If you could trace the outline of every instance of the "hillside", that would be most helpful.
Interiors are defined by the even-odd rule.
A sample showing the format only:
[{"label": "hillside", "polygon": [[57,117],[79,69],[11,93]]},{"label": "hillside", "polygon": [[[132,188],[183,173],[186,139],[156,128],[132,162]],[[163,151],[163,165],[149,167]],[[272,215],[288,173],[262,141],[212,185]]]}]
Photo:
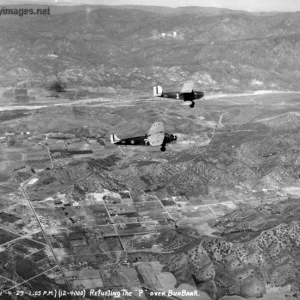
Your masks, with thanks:
[{"label": "hillside", "polygon": [[[158,83],[165,85],[179,84],[189,78],[199,81],[205,91],[217,90],[238,92],[243,90],[272,89],[297,90],[299,78],[299,62],[297,58],[300,45],[300,28],[299,23],[300,13],[261,14],[210,8],[176,8],[127,6],[123,7],[97,6],[73,6],[69,8],[60,6],[51,6],[51,14],[46,16],[30,16],[16,17],[7,15],[0,20],[1,61],[2,65],[1,87],[8,87],[25,81],[29,87],[45,87],[45,83],[60,79],[70,87],[112,87],[117,89],[126,88],[151,92],[150,87]],[[38,90],[33,90],[32,94],[38,94]],[[164,38],[161,33],[166,33]],[[53,57],[49,55],[55,53]]]},{"label": "hillside", "polygon": [[[293,300],[300,297],[299,231],[300,165],[300,96],[299,87],[300,13],[252,13],[207,7],[192,7],[173,8],[149,6],[51,6],[51,15],[14,17],[7,15],[0,18],[0,254],[0,290],[18,294],[24,292],[24,299],[32,299],[29,291],[36,291],[39,299],[55,299],[54,291],[70,291],[68,299],[77,293],[86,293],[86,299],[91,299],[90,290],[117,293],[126,288],[132,295],[97,295],[97,299],[111,298],[145,300],[155,299],[226,300],[238,299]],[[195,103],[193,109],[171,99],[151,98],[152,85],[176,86],[188,79],[198,81],[206,96]],[[131,139],[135,136],[146,136],[152,123],[162,121],[166,133],[176,134],[177,140],[167,145],[164,153],[157,147],[136,146]],[[111,143],[110,134],[131,140],[131,144],[118,146]],[[7,294],[5,299],[16,300],[16,294]],[[22,7],[37,8],[32,3]],[[195,293],[184,297],[183,291]]]},{"label": "hillside", "polygon": [[[299,187],[300,169],[299,148],[300,140],[298,116],[300,112],[298,93],[278,93],[220,97],[197,102],[194,110],[173,102],[167,105],[165,101],[105,100],[64,105],[0,112],[1,128],[0,177],[1,201],[0,228],[3,232],[1,245],[2,253],[20,276],[0,268],[1,274],[12,281],[18,280],[29,290],[42,281],[57,288],[66,285],[65,289],[85,288],[118,289],[121,285],[132,291],[142,289],[146,300],[151,291],[180,291],[184,289],[196,290],[200,298],[218,300],[225,296],[235,295],[246,298],[271,297],[275,295],[292,300],[299,295],[299,263],[297,258],[299,223]],[[112,132],[122,138],[146,134],[152,123],[159,120],[164,122],[166,132],[178,134],[178,141],[167,146],[166,153],[154,147],[118,147],[110,144],[109,136]],[[57,256],[61,269],[36,278],[36,273],[21,273],[23,264],[31,263],[35,272],[49,267],[46,257],[56,266],[49,249]],[[31,248],[43,247],[36,254]],[[44,240],[41,230],[45,231],[48,241]],[[7,280],[5,288],[13,289]],[[13,131],[16,135],[4,135]],[[18,261],[24,263],[18,268]]]}]

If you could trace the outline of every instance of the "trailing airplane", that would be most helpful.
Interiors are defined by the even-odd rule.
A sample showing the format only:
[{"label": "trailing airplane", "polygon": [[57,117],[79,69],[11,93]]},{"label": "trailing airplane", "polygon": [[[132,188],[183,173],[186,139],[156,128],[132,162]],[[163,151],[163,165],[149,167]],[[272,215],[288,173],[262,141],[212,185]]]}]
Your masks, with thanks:
[{"label": "trailing airplane", "polygon": [[177,88],[169,90],[165,89],[164,92],[161,86],[159,86],[153,87],[153,96],[156,97],[168,98],[177,99],[182,101],[183,105],[190,105],[191,108],[193,108],[195,104],[194,100],[203,98],[205,93],[200,90],[200,86],[198,82],[190,81],[188,81],[184,83],[182,87]]},{"label": "trailing airplane", "polygon": [[142,146],[150,146],[154,147],[161,146],[160,150],[164,152],[165,150],[166,152],[166,145],[173,142],[177,140],[177,136],[172,134],[165,133],[163,123],[161,122],[155,122],[151,127],[148,133],[144,136],[135,137],[122,139],[118,138],[115,134],[110,135],[110,139],[111,143],[118,145]]}]

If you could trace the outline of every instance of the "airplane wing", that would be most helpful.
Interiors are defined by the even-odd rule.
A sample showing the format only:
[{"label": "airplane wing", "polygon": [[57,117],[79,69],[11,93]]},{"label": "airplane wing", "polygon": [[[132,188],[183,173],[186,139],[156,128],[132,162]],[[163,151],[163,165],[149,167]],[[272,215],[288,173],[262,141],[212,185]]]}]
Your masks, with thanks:
[{"label": "airplane wing", "polygon": [[155,122],[151,127],[148,133],[148,136],[150,136],[156,133],[162,132],[164,135],[164,126],[162,122]]},{"label": "airplane wing", "polygon": [[165,137],[165,133],[163,132],[158,132],[153,134],[152,134],[148,137],[148,141],[151,147],[152,146],[161,146],[163,143]]},{"label": "airplane wing", "polygon": [[193,91],[194,85],[194,81],[188,81],[184,83],[182,89],[181,88],[181,93],[191,93]]},{"label": "airplane wing", "polygon": [[165,135],[164,126],[162,122],[155,122],[151,127],[148,133],[148,134],[147,138],[150,145],[151,146],[159,146],[163,144],[164,139]]}]

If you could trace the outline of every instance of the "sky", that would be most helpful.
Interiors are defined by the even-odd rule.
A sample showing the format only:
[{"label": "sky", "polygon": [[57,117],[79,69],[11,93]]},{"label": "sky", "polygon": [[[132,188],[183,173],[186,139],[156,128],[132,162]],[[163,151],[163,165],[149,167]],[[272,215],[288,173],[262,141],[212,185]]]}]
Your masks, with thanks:
[{"label": "sky", "polygon": [[64,4],[94,4],[117,5],[124,5],[128,4],[139,5],[164,6],[174,7],[185,6],[197,6],[212,7],[227,8],[237,10],[254,11],[252,12],[263,11],[300,11],[300,0],[29,0],[0,0],[0,5],[7,5],[16,3],[29,2],[39,4]]},{"label": "sky", "polygon": [[112,4],[116,5],[121,4],[130,4],[166,6],[176,7],[181,6],[199,6],[214,7],[227,8],[236,10],[257,11],[300,11],[300,0],[99,0],[94,2],[105,4]]}]

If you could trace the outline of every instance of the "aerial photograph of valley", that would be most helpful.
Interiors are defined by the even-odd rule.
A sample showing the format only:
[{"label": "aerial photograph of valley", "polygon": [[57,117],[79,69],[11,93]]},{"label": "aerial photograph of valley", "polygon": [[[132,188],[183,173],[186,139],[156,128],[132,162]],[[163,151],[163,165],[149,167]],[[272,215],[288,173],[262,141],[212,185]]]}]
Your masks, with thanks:
[{"label": "aerial photograph of valley", "polygon": [[271,1],[249,0],[173,0],[81,0],[0,0],[0,300],[63,299],[111,300],[243,300],[247,299],[280,300],[300,300],[300,0]]}]

